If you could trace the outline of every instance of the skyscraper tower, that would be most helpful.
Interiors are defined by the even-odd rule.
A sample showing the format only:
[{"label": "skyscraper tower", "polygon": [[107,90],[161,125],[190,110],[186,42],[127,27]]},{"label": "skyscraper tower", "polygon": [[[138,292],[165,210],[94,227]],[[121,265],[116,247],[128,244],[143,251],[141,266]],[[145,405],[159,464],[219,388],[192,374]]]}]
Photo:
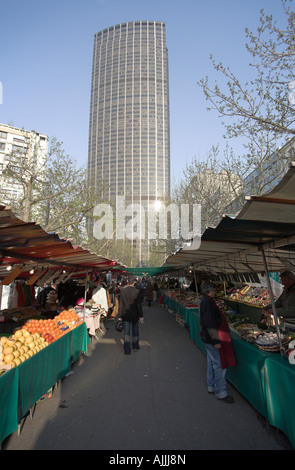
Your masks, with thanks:
[{"label": "skyscraper tower", "polygon": [[105,190],[103,199],[113,201],[119,196],[124,197],[127,204],[136,203],[146,206],[162,200],[170,195],[170,143],[169,110],[168,57],[165,23],[153,21],[134,21],[109,27],[95,34],[94,42],[90,113],[88,168],[88,178],[99,184],[103,179]]}]

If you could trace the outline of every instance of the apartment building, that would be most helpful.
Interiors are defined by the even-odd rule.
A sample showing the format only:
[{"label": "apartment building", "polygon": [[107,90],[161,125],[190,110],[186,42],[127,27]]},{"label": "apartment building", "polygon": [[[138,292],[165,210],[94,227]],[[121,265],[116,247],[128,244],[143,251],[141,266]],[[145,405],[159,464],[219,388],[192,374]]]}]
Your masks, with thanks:
[{"label": "apartment building", "polygon": [[47,135],[36,132],[14,127],[6,124],[0,124],[0,203],[7,204],[21,197],[23,190],[19,178],[4,176],[3,171],[8,164],[18,171],[19,175],[23,172],[25,178],[25,168],[30,164],[34,164],[35,168],[40,168],[40,172],[45,170],[46,157],[48,152],[48,145],[49,139]]}]

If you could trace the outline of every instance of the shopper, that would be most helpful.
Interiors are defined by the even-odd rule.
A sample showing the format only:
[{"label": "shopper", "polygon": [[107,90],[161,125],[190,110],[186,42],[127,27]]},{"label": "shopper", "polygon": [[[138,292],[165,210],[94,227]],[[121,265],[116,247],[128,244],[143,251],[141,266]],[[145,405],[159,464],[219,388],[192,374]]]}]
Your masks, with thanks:
[{"label": "shopper", "polygon": [[227,323],[223,313],[216,304],[214,299],[215,293],[215,285],[205,280],[202,285],[202,297],[200,305],[200,314],[201,336],[207,352],[207,384],[209,393],[214,393],[216,398],[227,403],[234,403],[233,397],[229,396],[226,389],[226,379],[225,377],[227,368],[236,365],[236,361]]},{"label": "shopper", "polygon": [[100,320],[100,328],[102,331],[106,331],[108,329],[105,324],[106,324],[109,307],[107,292],[103,284],[101,279],[99,278],[95,287],[92,292],[92,299],[94,302],[95,306],[98,306],[101,315]]},{"label": "shopper", "polygon": [[142,303],[144,302],[145,290],[145,285],[143,285],[142,281],[139,280],[137,279],[136,278],[135,287],[139,290],[140,294],[141,301]]},{"label": "shopper", "polygon": [[149,281],[146,287],[145,292],[145,297],[148,303],[148,306],[151,306],[151,303],[153,299],[153,286],[151,282]]},{"label": "shopper", "polygon": [[159,300],[159,287],[157,281],[158,280],[155,280],[153,286],[153,301],[155,302]]},{"label": "shopper", "polygon": [[124,351],[125,355],[129,355],[131,352],[131,333],[132,335],[132,350],[139,350],[139,321],[143,323],[143,318],[142,301],[140,291],[135,287],[136,279],[132,277],[129,280],[129,284],[121,289],[119,303],[119,316],[124,322]]}]

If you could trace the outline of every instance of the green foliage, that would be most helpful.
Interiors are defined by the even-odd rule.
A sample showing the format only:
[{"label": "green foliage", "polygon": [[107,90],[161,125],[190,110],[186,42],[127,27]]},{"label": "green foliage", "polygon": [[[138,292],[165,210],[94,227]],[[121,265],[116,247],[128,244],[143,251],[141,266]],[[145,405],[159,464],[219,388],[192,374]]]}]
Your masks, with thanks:
[{"label": "green foliage", "polygon": [[22,188],[22,195],[17,199],[9,201],[13,211],[24,221],[33,221],[39,223],[46,232],[57,232],[61,238],[71,239],[76,244],[87,243],[86,219],[92,212],[98,198],[87,179],[86,169],[77,167],[75,161],[65,153],[60,142],[52,137],[48,154],[41,160],[37,158],[38,148],[34,149],[29,158],[18,158],[13,153],[10,157],[10,161],[4,173],[5,177],[11,179]]}]

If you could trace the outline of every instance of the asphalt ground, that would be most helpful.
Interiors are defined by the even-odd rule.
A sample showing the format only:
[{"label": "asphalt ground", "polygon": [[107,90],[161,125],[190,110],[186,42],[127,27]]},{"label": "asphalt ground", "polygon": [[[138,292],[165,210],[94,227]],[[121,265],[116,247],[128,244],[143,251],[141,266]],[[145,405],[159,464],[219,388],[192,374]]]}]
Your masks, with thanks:
[{"label": "asphalt ground", "polygon": [[52,398],[45,399],[36,405],[32,418],[28,415],[23,422],[20,435],[16,432],[2,442],[2,451],[9,450],[103,450],[109,456],[123,455],[124,451],[138,452],[143,451],[165,452],[184,455],[195,450],[288,450],[292,449],[286,437],[276,429],[268,426],[264,419],[234,387],[228,384],[228,392],[236,401],[232,404],[224,403],[207,393],[206,382],[206,357],[190,339],[188,329],[177,323],[174,314],[154,303],[151,307],[144,306],[144,324],[140,325],[140,349],[129,356],[123,354],[123,334],[115,331],[115,320],[107,323],[108,330],[98,338],[91,341],[88,355],[83,354],[73,366],[71,371],[54,389]]}]

